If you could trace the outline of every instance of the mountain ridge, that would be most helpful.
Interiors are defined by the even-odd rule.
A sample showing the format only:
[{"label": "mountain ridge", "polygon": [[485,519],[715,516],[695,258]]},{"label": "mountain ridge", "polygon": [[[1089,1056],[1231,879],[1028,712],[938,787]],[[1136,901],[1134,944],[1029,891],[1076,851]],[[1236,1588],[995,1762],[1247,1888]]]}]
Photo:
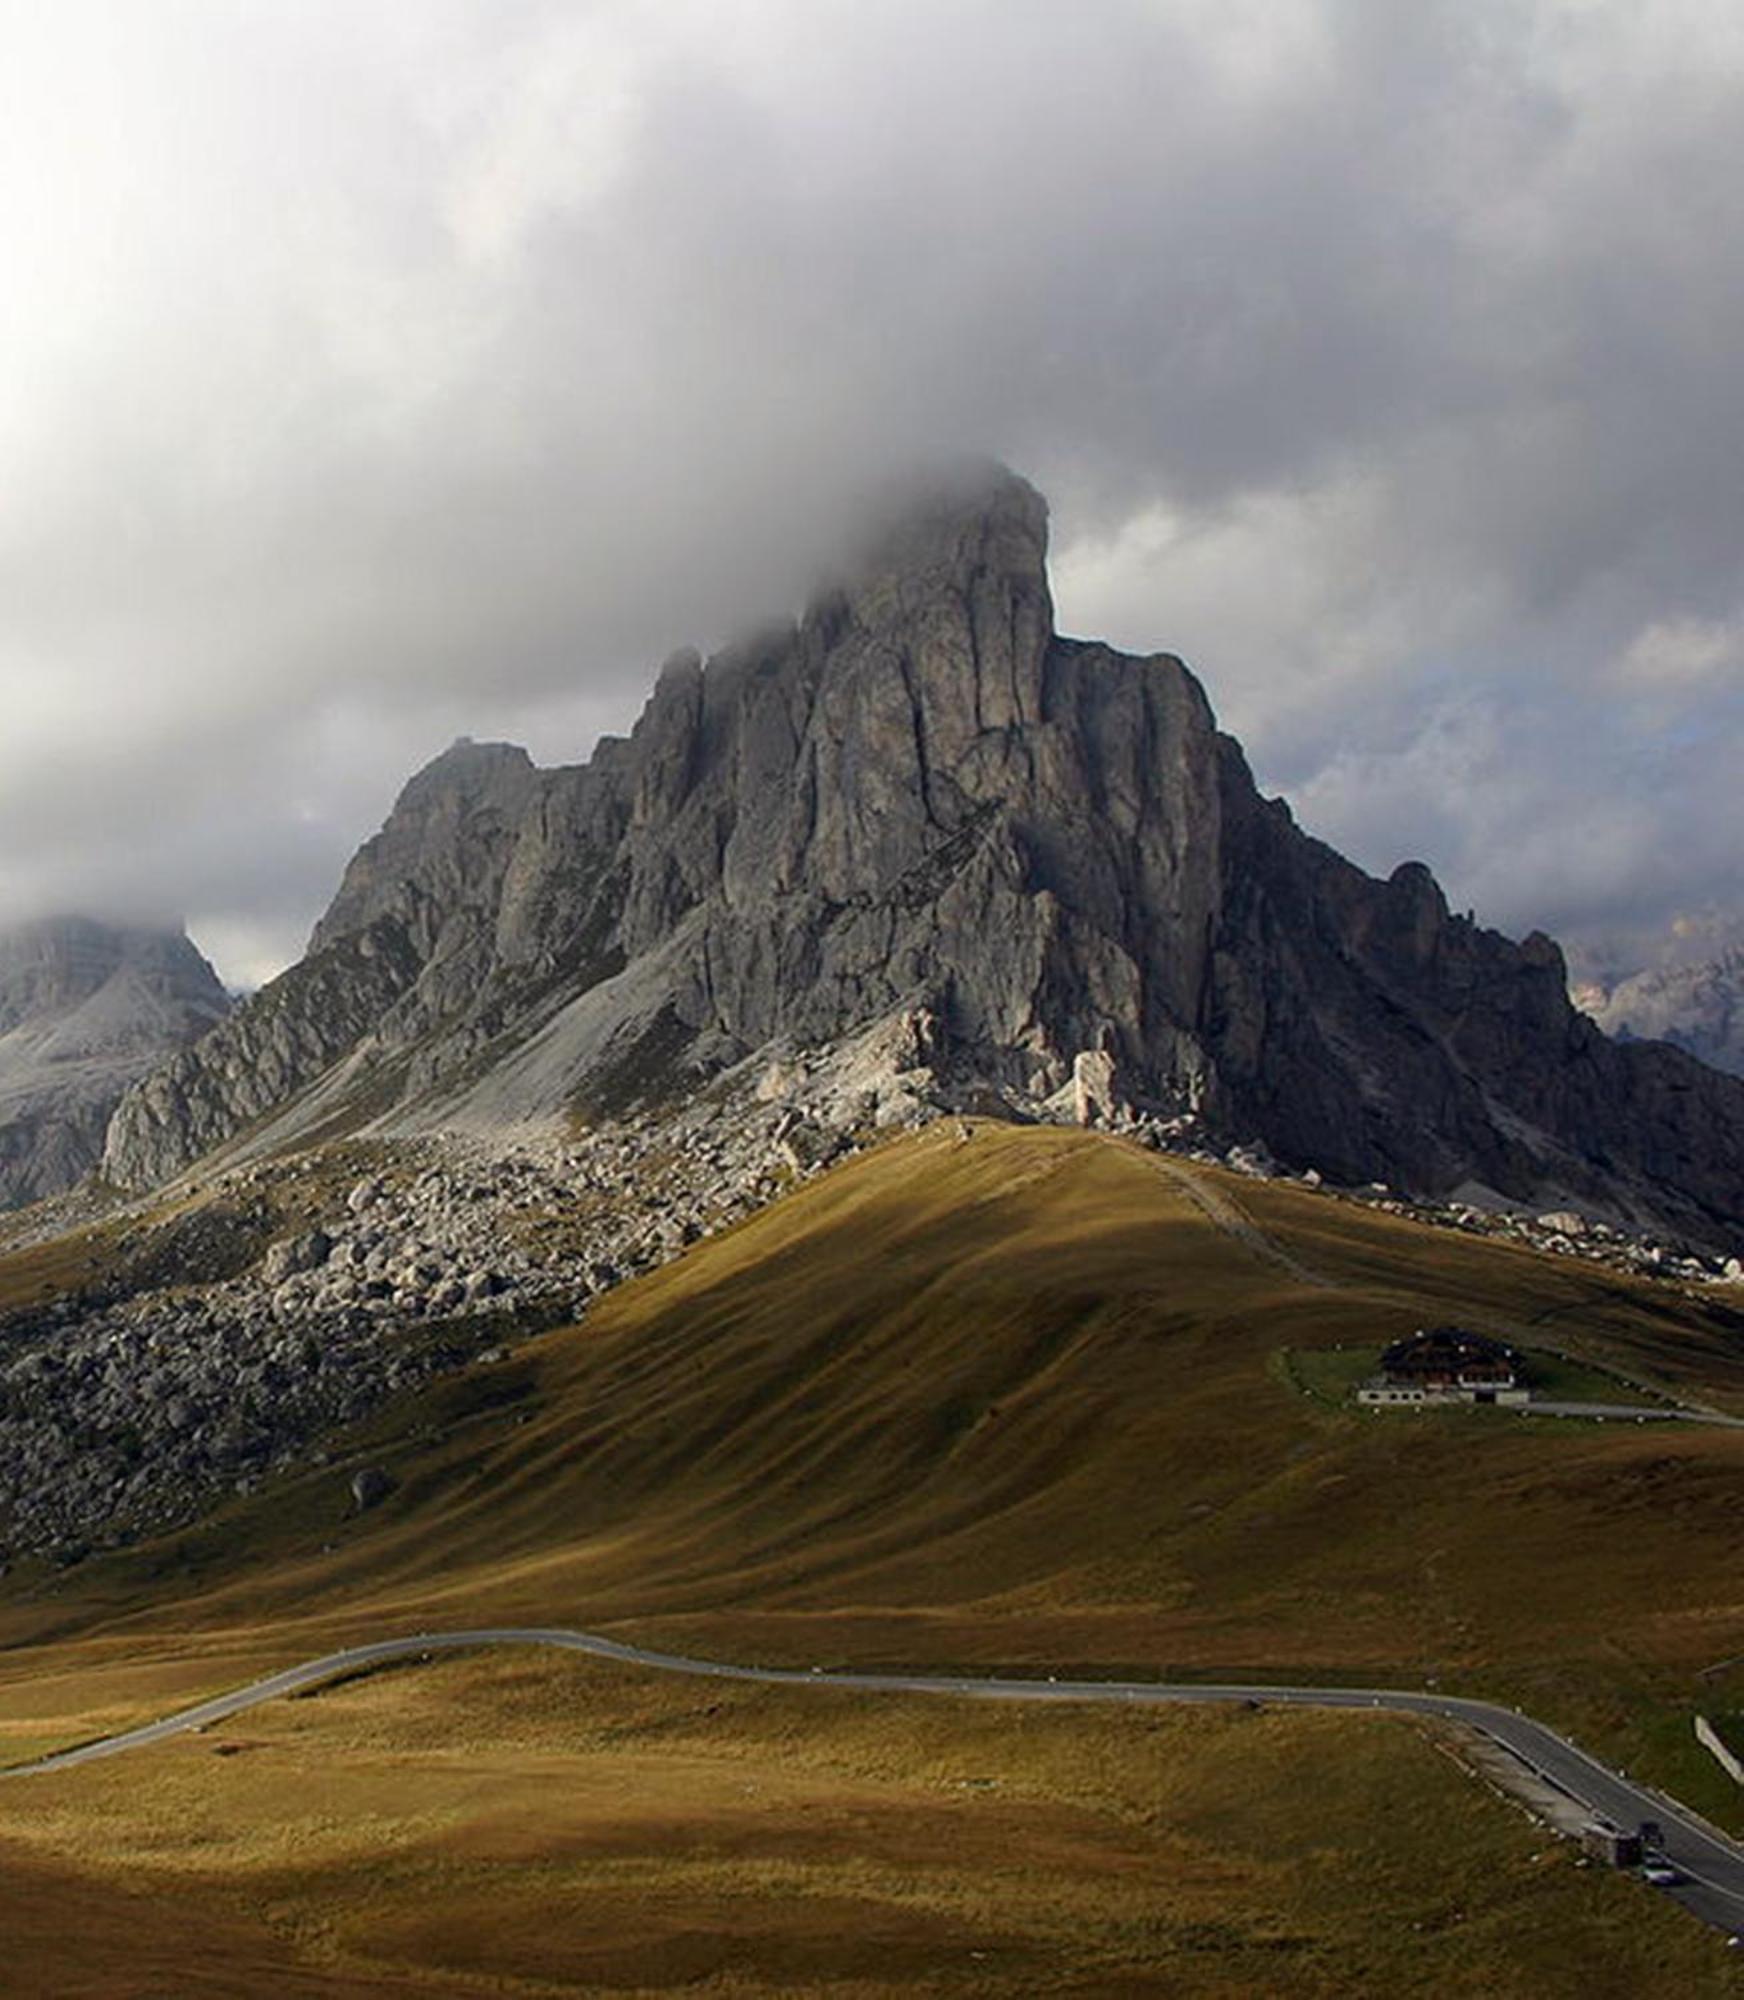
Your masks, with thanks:
[{"label": "mountain ridge", "polygon": [[0,1209],[60,1192],[89,1172],[101,1158],[111,1113],[129,1085],[223,1017],[230,1003],[215,973],[180,929],[115,924],[69,915],[34,920],[0,931]]},{"label": "mountain ridge", "polygon": [[269,1151],[338,1130],[390,1133],[604,1112],[775,1049],[826,1046],[883,1021],[919,1021],[942,1102],[994,1094],[1020,1114],[1062,1091],[1082,1054],[1106,1058],[1121,1098],[1227,1136],[1260,1137],[1286,1164],[1440,1193],[1471,1179],[1518,1199],[1575,1198],[1715,1237],[1744,1221],[1744,1087],[1670,1048],[1617,1048],[1569,1005],[1561,952],[1540,934],[1519,945],[1450,912],[1428,869],[1409,862],[1379,882],[1299,830],[1283,802],[1264,799],[1193,675],[1172,653],[1133,656],[1054,632],[1041,495],[995,469],[935,490],[898,519],[859,567],[815,595],[799,620],[712,655],[669,659],[630,737],[603,740],[587,763],[541,771],[512,746],[461,743],[418,774],[352,865],[304,960],[125,1098],[109,1132],[104,1171],[134,1188],[170,1178],[214,1146]]}]

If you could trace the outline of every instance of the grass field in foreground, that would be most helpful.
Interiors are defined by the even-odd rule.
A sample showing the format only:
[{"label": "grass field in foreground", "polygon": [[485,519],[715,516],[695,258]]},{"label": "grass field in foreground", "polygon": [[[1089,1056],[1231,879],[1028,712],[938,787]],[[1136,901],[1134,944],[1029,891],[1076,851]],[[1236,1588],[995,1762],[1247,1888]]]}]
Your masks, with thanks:
[{"label": "grass field in foreground", "polygon": [[[1279,1355],[1377,1347],[1418,1325],[1452,1319],[1665,1393],[1744,1410],[1744,1353],[1737,1305],[1414,1224],[1279,1185],[1206,1178],[1319,1283],[1222,1230],[1147,1154],[1088,1134],[947,1126],[864,1157],[601,1304],[583,1326],[548,1335],[386,1414],[330,1468],[278,1483],[176,1537],[54,1573],[22,1564],[0,1588],[0,1741],[15,1755],[124,1724],[354,1638],[489,1620],[603,1628],[720,1656],[791,1663],[994,1665],[1411,1681],[1424,1677],[1517,1700],[1735,1825],[1736,1797],[1690,1744],[1689,1708],[1738,1706],[1744,1637],[1744,1433],[1698,1427],[1537,1426],[1493,1409],[1369,1415],[1304,1394]],[[98,1799],[137,1796],[175,1854],[200,1841],[153,1798],[185,1754],[204,1784],[272,1768],[252,1751],[216,1760],[190,1747],[67,1782],[73,1817],[47,1816],[25,1789],[0,1801],[33,1869],[69,1868],[75,1887],[134,1837],[99,1814],[95,1847],[77,1832]],[[320,1891],[283,1888],[288,1938],[358,1861],[356,1816],[387,1821],[312,1744],[283,1768],[283,1800],[329,1798],[337,1863]],[[279,1887],[237,1905],[238,1881],[284,1883],[243,1841],[226,1860],[231,1792],[218,1790],[207,1842],[215,1872],[177,1877],[212,1908],[271,1930]],[[1416,1893],[1338,1836],[1325,1877],[1365,1886],[1373,1928],[1408,1931]],[[1191,1990],[1286,1991],[1255,1974],[1246,1942],[1201,1930]],[[468,1907],[440,1843],[466,1815],[424,1791],[404,1822],[436,1843],[427,1881]],[[1278,1803],[1263,1759],[1225,1799],[1224,1836],[1238,1849]],[[1539,1875],[1528,1875],[1514,1918],[1495,1920],[1493,1967],[1533,1965]],[[1329,1744],[1349,1720],[1269,1718],[1268,1758],[1289,1772],[1288,1742]],[[345,1496],[349,1464],[386,1463],[397,1491],[359,1519]],[[1156,1723],[1159,1760],[1181,1754],[1213,1720],[1197,1713]],[[527,1820],[535,1777],[498,1767],[504,1826]],[[753,1929],[797,1890],[775,1869],[743,1907]],[[1316,1976],[1362,1938],[1354,1907],[1324,1959],[1289,1957]],[[415,1675],[395,1675],[368,1697],[418,1715]],[[1400,1724],[1399,1771],[1442,1771]],[[1144,1932],[1134,1964],[1185,1948],[1166,1928]],[[1617,1882],[1592,1895],[1636,1912],[1641,1892]],[[759,1750],[741,1748],[734,1783],[759,1783]],[[282,1725],[250,1717],[236,1731],[251,1740]],[[492,1740],[488,1714],[461,1746]],[[934,1862],[909,1870],[922,1896]]]},{"label": "grass field in foreground", "polygon": [[676,1682],[592,1663],[515,1652],[452,1659],[261,1710],[136,1759],[0,1787],[0,1911],[11,1990],[62,1994],[534,1994],[566,1991],[1118,1993],[1574,1996],[1737,1991],[1725,1945],[1640,1884],[1586,1867],[1487,1791],[1420,1729],[1385,1716],[1260,1711],[1108,1713]]}]

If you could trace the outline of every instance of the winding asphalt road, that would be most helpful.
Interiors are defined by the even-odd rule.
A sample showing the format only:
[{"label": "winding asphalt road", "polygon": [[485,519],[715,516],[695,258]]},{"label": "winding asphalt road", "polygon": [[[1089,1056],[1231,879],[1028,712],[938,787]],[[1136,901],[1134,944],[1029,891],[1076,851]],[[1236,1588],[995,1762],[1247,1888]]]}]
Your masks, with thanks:
[{"label": "winding asphalt road", "polygon": [[883,1693],[936,1694],[995,1700],[1126,1704],[1247,1702],[1270,1706],[1393,1710],[1450,1720],[1486,1737],[1590,1812],[1631,1831],[1643,1820],[1659,1821],[1665,1854],[1683,1879],[1667,1892],[1709,1923],[1731,1934],[1744,1933],[1744,1850],[1667,1796],[1606,1767],[1564,1737],[1519,1712],[1483,1701],[1408,1690],[1022,1679],[750,1667],[668,1654],[562,1628],[487,1628],[418,1634],[351,1647],[299,1665],[146,1725],[0,1771],[2,1778],[32,1778],[137,1749],[233,1716],[266,1701],[392,1661],[494,1645],[544,1645],[588,1654],[643,1668],[752,1683],[819,1686]]},{"label": "winding asphalt road", "polygon": [[1528,1404],[1515,1406],[1515,1413],[1525,1416],[1567,1417],[1619,1422],[1651,1422],[1680,1421],[1730,1428],[1744,1428],[1744,1419],[1705,1409],[1666,1405],[1628,1405],[1607,1403],[1573,1402],[1535,1399]]}]

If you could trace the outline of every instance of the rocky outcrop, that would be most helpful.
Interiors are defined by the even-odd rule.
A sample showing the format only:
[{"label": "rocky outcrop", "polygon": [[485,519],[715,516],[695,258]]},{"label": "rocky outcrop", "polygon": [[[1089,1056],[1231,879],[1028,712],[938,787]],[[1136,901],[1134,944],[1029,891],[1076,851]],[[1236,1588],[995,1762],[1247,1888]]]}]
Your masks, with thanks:
[{"label": "rocky outcrop", "polygon": [[304,962],[190,1055],[129,1097],[109,1134],[108,1171],[133,1186],[162,1179],[215,1145],[268,1151],[328,1130],[503,1126],[565,1110],[592,1116],[679,1089],[758,1050],[827,1045],[885,1019],[929,1020],[933,1071],[958,1086],[1035,1104],[1070,1090],[1080,1054],[1098,1056],[1096,1094],[1262,1141],[1285,1163],[1435,1192],[1472,1178],[1527,1200],[1566,1194],[1719,1230],[1744,1212],[1744,1090],[1672,1051],[1616,1048],[1569,1007],[1556,947],[1537,937],[1520,946],[1452,915],[1420,866],[1376,882],[1300,832],[1281,803],[1263,800],[1193,677],[1173,656],[1131,657],[1053,632],[1043,502],[1024,482],[993,469],[920,503],[795,623],[712,657],[670,660],[631,738],[603,742],[585,767],[540,772],[507,747],[462,745],[420,775],[352,867]]},{"label": "rocky outcrop", "polygon": [[65,1190],[91,1171],[101,1157],[110,1116],[128,1086],[223,1017],[229,1000],[208,963],[181,932],[106,924],[80,917],[61,917],[24,924],[0,933],[0,1209]]},{"label": "rocky outcrop", "polygon": [[1668,1218],[1700,1237],[1727,1241],[1744,1215],[1744,1086],[1668,1046],[1615,1044],[1569,1002],[1562,952],[1540,933],[1518,944],[1451,913],[1427,868],[1411,863],[1379,883],[1294,827],[1282,802],[1259,800],[1236,747],[1226,742],[1226,873],[1212,983],[1202,1027],[1216,1064],[1219,1097],[1288,1164],[1312,1164],[1345,1183],[1377,1180],[1436,1195],[1470,1179],[1522,1201],[1573,1194],[1637,1221]]},{"label": "rocky outcrop", "polygon": [[[746,1078],[735,1096],[715,1092],[672,1116],[562,1139],[536,1134],[511,1142],[411,1140],[350,1159],[335,1148],[244,1166],[204,1182],[192,1202],[133,1211],[117,1234],[110,1260],[77,1292],[0,1314],[0,1566],[24,1554],[58,1559],[165,1531],[295,1465],[326,1464],[347,1430],[391,1399],[583,1315],[593,1300],[761,1207],[850,1148],[835,1122],[884,1090],[884,1122],[908,1123],[924,1114],[909,1090],[888,1074],[888,1059],[907,1050],[878,1045],[835,1067],[796,1064],[776,1103]],[[372,1480],[349,1500],[361,1512],[385,1495]],[[505,1404],[526,1391],[501,1384]]]}]

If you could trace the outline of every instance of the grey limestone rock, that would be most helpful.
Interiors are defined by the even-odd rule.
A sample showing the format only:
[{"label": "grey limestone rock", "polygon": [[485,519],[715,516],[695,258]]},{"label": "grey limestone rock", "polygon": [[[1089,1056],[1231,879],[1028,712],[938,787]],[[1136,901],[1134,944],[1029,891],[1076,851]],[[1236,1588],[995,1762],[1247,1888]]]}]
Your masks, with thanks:
[{"label": "grey limestone rock", "polygon": [[[1528,1202],[1547,1190],[1716,1234],[1744,1218],[1744,1088],[1670,1048],[1618,1048],[1569,1006],[1558,950],[1540,936],[1518,944],[1451,914],[1427,869],[1411,863],[1376,881],[1297,829],[1283,804],[1263,798],[1192,674],[1172,655],[1133,657],[1053,631],[1043,501],[1020,479],[991,467],[926,496],[795,622],[712,656],[669,660],[635,730],[575,768],[539,771],[508,746],[459,745],[411,782],[382,832],[359,853],[304,960],[200,1045],[129,1094],[108,1135],[107,1172],[129,1187],[161,1181],[214,1147],[267,1151],[337,1131],[487,1130],[566,1110],[598,1118],[651,1102],[760,1050],[822,1048],[888,1019],[928,1023],[915,1080],[1046,1095],[1066,1087],[1083,1052],[1107,1059],[1097,1096],[1263,1146],[1285,1166],[1437,1193],[1471,1179]],[[897,1094],[883,1094],[871,1115],[901,1121]]]},{"label": "grey limestone rock", "polygon": [[386,1470],[378,1466],[367,1466],[354,1473],[349,1483],[351,1495],[357,1512],[366,1512],[378,1505],[394,1490],[394,1481]]},{"label": "grey limestone rock", "polygon": [[332,1240],[324,1230],[316,1229],[284,1240],[271,1246],[262,1261],[261,1272],[263,1282],[270,1287],[276,1287],[291,1277],[319,1270],[328,1260],[333,1248]]},{"label": "grey limestone rock", "polygon": [[1635,973],[1608,989],[1589,989],[1581,998],[1587,1010],[1606,1032],[1624,1040],[1656,1040],[1675,1044],[1712,1066],[1744,1075],[1744,946],[1735,945],[1716,956],[1698,963],[1652,968]]},{"label": "grey limestone rock", "polygon": [[186,936],[177,930],[114,925],[82,917],[57,917],[0,931],[0,1209],[71,1188],[101,1160],[110,1115],[128,1087],[224,1017],[230,1002],[212,969]]}]

